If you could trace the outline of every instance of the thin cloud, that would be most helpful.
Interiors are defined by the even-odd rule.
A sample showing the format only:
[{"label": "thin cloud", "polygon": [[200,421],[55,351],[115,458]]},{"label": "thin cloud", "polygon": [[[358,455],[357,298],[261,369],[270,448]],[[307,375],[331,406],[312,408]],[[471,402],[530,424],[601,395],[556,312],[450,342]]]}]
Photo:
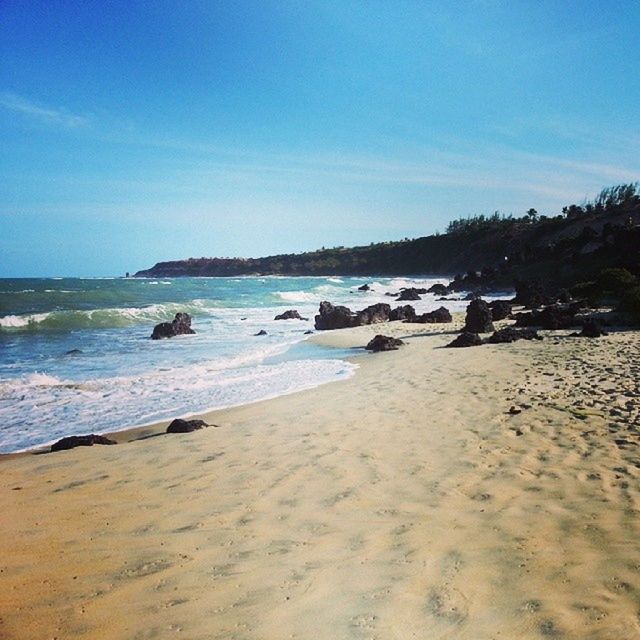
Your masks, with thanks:
[{"label": "thin cloud", "polygon": [[54,108],[41,106],[21,96],[11,93],[4,92],[0,94],[0,106],[10,111],[16,112],[39,121],[50,125],[68,128],[80,128],[88,125],[90,121],[88,117],[72,113],[64,108]]}]

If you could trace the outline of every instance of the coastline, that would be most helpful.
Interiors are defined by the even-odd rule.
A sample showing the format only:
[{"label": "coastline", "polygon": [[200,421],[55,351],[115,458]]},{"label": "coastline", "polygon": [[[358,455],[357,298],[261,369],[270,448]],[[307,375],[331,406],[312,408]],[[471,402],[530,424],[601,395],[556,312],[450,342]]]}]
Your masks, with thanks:
[{"label": "coastline", "polygon": [[312,340],[345,348],[364,345],[376,332],[407,338],[407,345],[395,352],[358,357],[355,376],[289,395],[202,415],[217,426],[182,436],[159,435],[168,422],[116,433],[121,446],[81,448],[47,455],[13,454],[0,458],[2,471],[0,540],[7,551],[2,563],[3,594],[0,598],[0,630],[2,637],[58,638],[317,638],[503,637],[630,638],[639,634],[640,552],[637,505],[640,498],[640,474],[634,451],[638,441],[632,425],[639,409],[636,383],[640,333],[629,331],[594,340],[564,338],[568,332],[543,333],[545,341],[442,350],[461,319],[451,325],[374,325],[316,335]]}]

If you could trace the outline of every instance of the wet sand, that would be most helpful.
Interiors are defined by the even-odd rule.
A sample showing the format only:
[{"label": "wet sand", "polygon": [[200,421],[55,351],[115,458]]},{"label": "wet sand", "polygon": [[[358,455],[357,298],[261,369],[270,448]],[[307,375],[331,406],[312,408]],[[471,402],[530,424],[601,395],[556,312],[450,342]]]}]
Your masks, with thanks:
[{"label": "wet sand", "polygon": [[289,396],[211,414],[205,420],[220,425],[190,434],[151,437],[157,428],[119,434],[120,445],[0,458],[0,638],[7,639],[285,639],[529,638],[622,639],[640,637],[640,482],[639,427],[640,334],[624,331],[594,340],[546,334],[545,341],[455,349],[439,348],[451,340],[451,327],[392,323],[322,334],[316,340],[342,346],[363,346],[376,332],[409,337],[400,351],[362,356],[355,377]]}]

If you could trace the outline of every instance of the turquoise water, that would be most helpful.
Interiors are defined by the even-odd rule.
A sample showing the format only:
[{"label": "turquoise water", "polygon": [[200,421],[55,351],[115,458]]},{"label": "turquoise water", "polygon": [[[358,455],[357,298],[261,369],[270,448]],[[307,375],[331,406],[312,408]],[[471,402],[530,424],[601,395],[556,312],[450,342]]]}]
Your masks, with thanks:
[{"label": "turquoise water", "polygon": [[[323,278],[244,277],[240,278],[121,279],[0,279],[0,452],[10,452],[48,443],[65,435],[116,430],[213,409],[242,404],[311,387],[352,375],[355,367],[343,359],[348,354],[304,342],[321,299],[359,309],[380,301],[394,303],[385,293],[398,291],[401,286],[429,286],[446,278],[399,279]],[[149,337],[155,324],[172,319],[179,310],[191,314],[196,335],[151,342]],[[309,320],[274,321],[274,315],[292,307]],[[413,304],[420,313],[441,305],[431,295]],[[452,311],[465,309],[465,302],[445,303]],[[358,292],[357,287],[368,281],[374,291]],[[269,335],[254,336],[263,328]]]}]

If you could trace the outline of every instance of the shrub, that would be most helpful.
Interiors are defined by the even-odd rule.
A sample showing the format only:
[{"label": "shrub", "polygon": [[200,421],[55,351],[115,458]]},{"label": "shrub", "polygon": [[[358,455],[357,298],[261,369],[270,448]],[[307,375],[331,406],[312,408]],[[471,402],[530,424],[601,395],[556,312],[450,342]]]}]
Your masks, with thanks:
[{"label": "shrub", "polygon": [[636,286],[629,289],[623,294],[619,308],[622,311],[628,312],[632,315],[634,322],[640,324],[640,286]]},{"label": "shrub", "polygon": [[621,296],[628,290],[637,286],[640,284],[635,276],[626,269],[622,268],[609,268],[601,271],[597,280],[597,286],[604,292],[610,292],[617,296]]}]

